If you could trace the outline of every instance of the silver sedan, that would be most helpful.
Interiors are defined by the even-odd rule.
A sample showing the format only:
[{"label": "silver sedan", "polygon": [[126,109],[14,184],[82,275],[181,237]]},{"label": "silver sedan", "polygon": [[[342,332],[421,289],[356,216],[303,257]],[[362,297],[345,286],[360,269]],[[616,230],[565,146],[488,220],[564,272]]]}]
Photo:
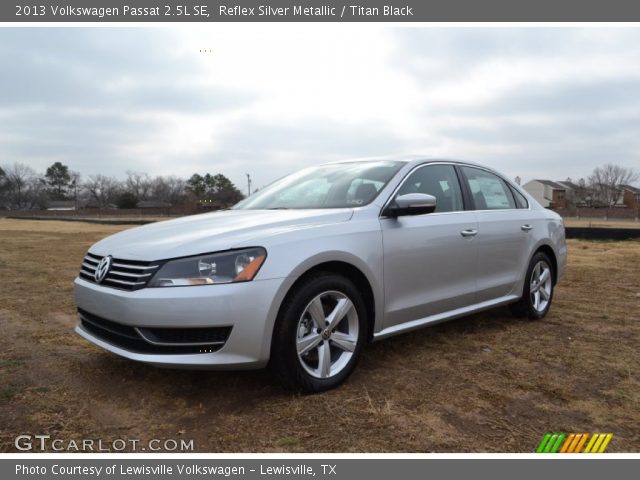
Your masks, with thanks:
[{"label": "silver sedan", "polygon": [[97,345],[123,357],[160,366],[231,369],[270,367],[287,386],[308,391],[322,391],[339,385],[352,373],[365,343],[508,303],[514,314],[532,319],[544,318],[551,306],[554,288],[564,272],[567,254],[563,222],[557,214],[545,209],[518,186],[489,168],[458,161],[414,159],[336,162],[302,170],[277,181],[228,210],[185,217],[126,230],[98,242],[89,249],[74,285],[79,317],[77,333]]}]

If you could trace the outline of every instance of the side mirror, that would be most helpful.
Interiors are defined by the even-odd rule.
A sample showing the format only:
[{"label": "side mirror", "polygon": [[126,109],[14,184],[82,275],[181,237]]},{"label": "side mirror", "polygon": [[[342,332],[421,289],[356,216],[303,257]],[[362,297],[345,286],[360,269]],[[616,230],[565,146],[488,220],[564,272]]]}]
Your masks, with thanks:
[{"label": "side mirror", "polygon": [[391,217],[410,215],[420,215],[432,213],[435,211],[437,202],[436,197],[432,195],[420,193],[412,193],[408,194],[397,196],[389,205],[385,210],[384,214]]}]

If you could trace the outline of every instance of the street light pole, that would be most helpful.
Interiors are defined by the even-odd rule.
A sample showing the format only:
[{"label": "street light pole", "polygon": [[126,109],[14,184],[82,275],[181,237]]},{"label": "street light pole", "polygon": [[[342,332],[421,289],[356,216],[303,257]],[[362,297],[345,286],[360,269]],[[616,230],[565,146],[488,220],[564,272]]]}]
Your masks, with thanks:
[{"label": "street light pole", "polygon": [[78,213],[78,175],[74,173],[74,196],[75,212],[76,216]]},{"label": "street light pole", "polygon": [[250,196],[251,194],[251,178],[249,173],[246,174],[247,179],[247,183],[248,195],[246,196]]}]

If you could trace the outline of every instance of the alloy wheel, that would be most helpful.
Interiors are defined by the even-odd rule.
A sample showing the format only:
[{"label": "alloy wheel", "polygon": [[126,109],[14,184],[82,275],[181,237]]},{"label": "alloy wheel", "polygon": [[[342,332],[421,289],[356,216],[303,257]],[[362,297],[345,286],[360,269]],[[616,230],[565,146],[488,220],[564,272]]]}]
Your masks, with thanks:
[{"label": "alloy wheel", "polygon": [[544,312],[550,302],[552,289],[552,279],[551,270],[549,266],[546,262],[541,260],[533,268],[530,280],[530,288],[531,304],[534,310],[539,313]]},{"label": "alloy wheel", "polygon": [[318,378],[329,378],[339,373],[346,367],[353,355],[357,345],[359,333],[359,323],[357,311],[351,299],[343,293],[336,291],[327,291],[318,295],[307,305],[298,322],[296,344],[298,358],[305,371],[312,376]]}]

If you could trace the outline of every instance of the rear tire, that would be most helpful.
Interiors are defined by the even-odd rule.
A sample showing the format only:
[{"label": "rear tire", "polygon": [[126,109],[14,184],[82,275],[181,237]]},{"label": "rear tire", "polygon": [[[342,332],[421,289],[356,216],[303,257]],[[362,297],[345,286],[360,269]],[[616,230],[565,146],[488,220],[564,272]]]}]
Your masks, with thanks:
[{"label": "rear tire", "polygon": [[526,273],[522,296],[517,302],[510,305],[512,313],[517,317],[526,317],[532,320],[537,320],[542,318],[548,313],[553,298],[554,284],[553,280],[554,276],[553,265],[548,256],[542,252],[538,252],[532,258]]},{"label": "rear tire", "polygon": [[310,392],[319,392],[335,388],[345,381],[355,368],[368,334],[367,312],[361,294],[350,280],[340,275],[328,272],[314,274],[302,280],[287,297],[276,322],[272,344],[271,367],[278,379],[288,388]]}]

